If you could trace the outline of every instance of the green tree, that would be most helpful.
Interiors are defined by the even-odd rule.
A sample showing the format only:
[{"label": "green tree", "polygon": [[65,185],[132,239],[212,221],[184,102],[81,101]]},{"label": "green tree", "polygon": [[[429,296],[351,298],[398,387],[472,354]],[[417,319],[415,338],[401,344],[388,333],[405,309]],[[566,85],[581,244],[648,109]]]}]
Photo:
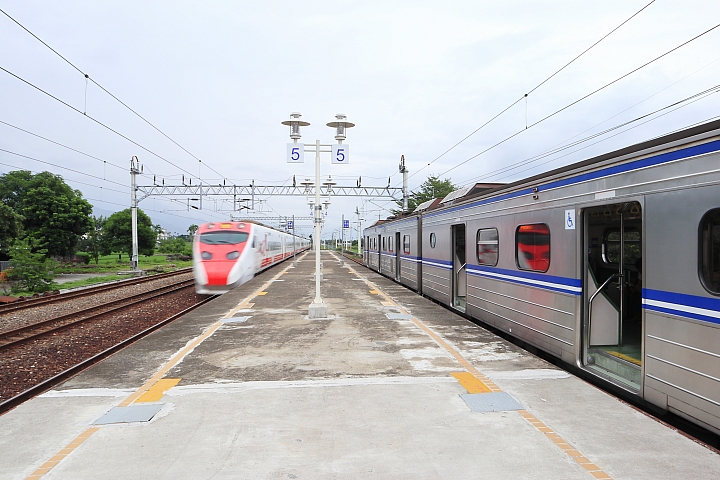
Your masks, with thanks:
[{"label": "green tree", "polygon": [[[441,180],[436,176],[430,175],[420,186],[418,190],[410,192],[408,202],[408,212],[414,211],[417,206],[424,202],[437,198],[443,198],[453,191],[457,190],[457,186],[453,185],[450,179]],[[395,215],[402,213],[402,199],[396,202],[399,208],[390,211]]]},{"label": "green tree", "polygon": [[[103,230],[103,254],[114,252],[122,252],[132,256],[132,222],[131,209],[129,208],[122,211],[114,213],[107,218]],[[137,211],[138,237],[138,250],[139,254],[150,255],[154,253],[157,238],[157,234],[153,227],[152,220],[139,207]]]},{"label": "green tree", "polygon": [[104,226],[107,220],[107,219],[101,216],[98,217],[92,216],[92,225],[89,231],[80,240],[78,244],[78,249],[83,252],[87,253],[95,261],[96,265],[99,263],[99,256],[104,253]]},{"label": "green tree", "polygon": [[182,254],[187,248],[187,244],[182,238],[176,237],[175,238],[171,238],[161,241],[157,251],[164,253],[177,254]]},{"label": "green tree", "polygon": [[28,171],[14,171],[0,176],[0,200],[24,217],[23,226],[26,235],[32,240],[33,249],[40,245],[47,249],[47,254],[51,255],[66,256],[72,254],[80,236],[86,233],[90,228],[92,207],[88,201],[83,199],[80,191],[74,190],[63,181],[62,177],[46,171],[35,175]]},{"label": "green tree", "polygon": [[188,232],[191,237],[195,234],[199,227],[198,225],[194,224],[193,224],[189,226],[188,231]]},{"label": "green tree", "polygon": [[7,254],[14,241],[19,237],[22,229],[22,223],[23,217],[19,215],[9,206],[0,201],[0,253]]},{"label": "green tree", "polygon": [[26,238],[21,240],[16,240],[10,250],[10,255],[12,259],[12,268],[7,276],[11,284],[11,288],[14,293],[25,290],[33,292],[41,292],[51,290],[57,286],[53,281],[53,270],[59,265],[53,259],[46,259],[47,249],[39,248],[32,239]]}]

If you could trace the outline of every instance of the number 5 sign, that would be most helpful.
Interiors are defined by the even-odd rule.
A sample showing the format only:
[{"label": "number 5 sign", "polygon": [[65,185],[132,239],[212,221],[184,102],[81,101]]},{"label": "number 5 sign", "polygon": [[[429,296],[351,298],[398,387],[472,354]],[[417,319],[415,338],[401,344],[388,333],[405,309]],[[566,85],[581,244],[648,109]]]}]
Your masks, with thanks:
[{"label": "number 5 sign", "polygon": [[304,163],[304,144],[300,143],[287,143],[287,163]]},{"label": "number 5 sign", "polygon": [[332,144],[332,164],[349,164],[349,144]]}]

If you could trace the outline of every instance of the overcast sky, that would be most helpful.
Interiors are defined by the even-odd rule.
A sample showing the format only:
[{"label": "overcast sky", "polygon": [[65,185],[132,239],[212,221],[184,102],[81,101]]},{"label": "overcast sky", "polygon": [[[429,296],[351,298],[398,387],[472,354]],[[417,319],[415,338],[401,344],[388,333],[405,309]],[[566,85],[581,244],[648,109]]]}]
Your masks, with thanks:
[{"label": "overcast sky", "polygon": [[[720,84],[720,27],[537,125],[533,124],[720,23],[720,1],[658,0],[539,88],[532,89],[650,2],[649,0],[602,1],[73,1],[0,0],[0,8],[204,163],[203,165],[130,112],[14,22],[0,13],[0,66],[173,163],[172,165],[9,74],[0,70],[0,148],[58,166],[0,151],[0,174],[21,168],[60,174],[94,205],[97,216],[129,207],[129,159],[137,155],[146,170],[171,185],[190,174],[216,184],[221,178],[232,184],[286,185],[295,175],[299,180],[315,176],[312,154],[306,154],[305,165],[284,163],[289,129],[279,123],[296,111],[312,124],[302,130],[303,142],[334,143],[334,131],[324,125],[342,111],[356,126],[347,132],[352,154],[349,166],[331,165],[329,155],[323,155],[321,173],[349,186],[361,175],[364,186],[400,186],[399,155],[404,154],[411,174],[410,189],[417,188],[429,174],[449,178],[458,186],[474,181],[510,182],[720,116],[718,94],[701,96],[578,146],[500,174],[498,169],[542,154],[554,148],[651,113]],[[203,201],[204,210],[188,212],[185,201],[148,197],[139,206],[156,222],[173,232],[184,233],[190,224],[229,218],[229,213],[217,211],[212,198]],[[388,202],[360,198],[333,198],[323,237],[340,228],[341,215],[356,221],[355,208],[364,209],[367,223],[387,215]],[[255,215],[310,215],[304,197],[264,198]],[[442,154],[529,91],[532,94],[443,156]],[[9,126],[7,123],[98,158],[100,161],[58,146]],[[520,131],[520,135],[468,161],[484,150]],[[218,198],[217,210],[231,207]]]}]

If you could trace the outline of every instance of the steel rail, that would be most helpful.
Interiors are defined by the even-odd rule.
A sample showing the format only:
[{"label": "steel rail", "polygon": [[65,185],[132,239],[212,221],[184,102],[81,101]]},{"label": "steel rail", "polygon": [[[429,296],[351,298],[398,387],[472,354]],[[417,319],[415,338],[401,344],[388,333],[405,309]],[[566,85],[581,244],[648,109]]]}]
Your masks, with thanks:
[{"label": "steel rail", "polygon": [[121,280],[109,284],[105,284],[93,287],[84,288],[80,290],[58,294],[35,298],[30,298],[23,301],[0,305],[0,314],[34,307],[76,298],[87,296],[91,294],[107,291],[127,286],[135,285],[159,279],[191,272],[192,267],[188,267],[180,270],[134,279]]},{"label": "steel rail", "polygon": [[0,351],[47,334],[55,332],[93,320],[97,318],[164,295],[188,288],[194,285],[194,280],[190,279],[179,283],[164,286],[156,289],[91,307],[87,309],[53,318],[15,329],[0,333]]},{"label": "steel rail", "polygon": [[196,308],[216,298],[218,296],[211,296],[184,310],[167,318],[148,328],[85,360],[26,390],[0,403],[0,416],[18,406],[24,402],[36,396],[49,390],[56,385],[69,379],[137,341],[158,329],[179,318]]}]

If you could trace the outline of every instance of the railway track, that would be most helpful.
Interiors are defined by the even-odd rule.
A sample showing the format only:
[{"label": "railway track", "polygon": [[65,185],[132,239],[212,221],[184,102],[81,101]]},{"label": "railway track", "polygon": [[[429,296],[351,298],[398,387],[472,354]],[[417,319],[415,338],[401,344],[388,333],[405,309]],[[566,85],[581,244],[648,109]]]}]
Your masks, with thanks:
[{"label": "railway track", "polygon": [[166,278],[191,272],[193,268],[189,267],[171,272],[124,280],[107,284],[84,288],[64,293],[29,299],[12,303],[0,305],[0,314],[2,314],[35,307],[88,296],[98,293],[112,290],[128,286],[136,285],[157,280],[162,278]]},{"label": "railway track", "polygon": [[42,335],[59,332],[64,329],[94,320],[101,316],[111,314],[145,301],[151,300],[165,294],[194,286],[194,280],[187,280],[176,284],[161,287],[125,298],[104,303],[76,312],[71,313],[0,333],[0,350],[26,342]]},{"label": "railway track", "polygon": [[[196,295],[194,291],[194,280],[185,278],[169,285],[164,285],[119,299],[93,304],[86,308],[28,324],[0,333],[0,414],[53,387],[199,306],[214,298]],[[96,294],[107,289],[95,289]]]}]

